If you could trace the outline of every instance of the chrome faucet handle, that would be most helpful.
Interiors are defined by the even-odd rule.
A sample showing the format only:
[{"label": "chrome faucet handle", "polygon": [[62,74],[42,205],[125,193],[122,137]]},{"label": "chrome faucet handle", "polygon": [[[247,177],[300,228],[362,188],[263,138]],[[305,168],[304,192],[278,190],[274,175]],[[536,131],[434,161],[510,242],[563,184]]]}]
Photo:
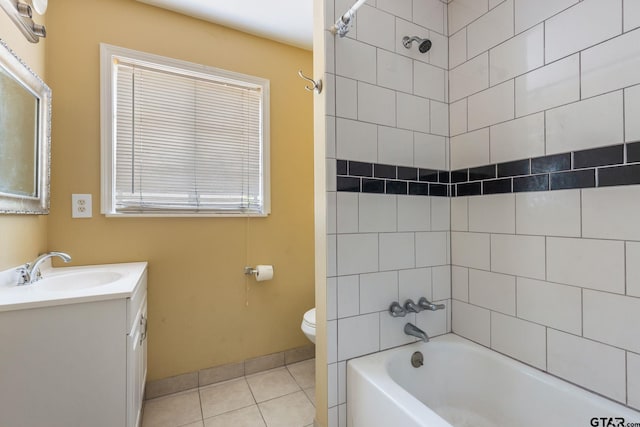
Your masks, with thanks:
[{"label": "chrome faucet handle", "polygon": [[30,279],[29,270],[30,265],[31,264],[27,263],[25,265],[16,269],[17,275],[18,273],[18,278],[17,285],[20,286],[24,285],[29,283]]},{"label": "chrome faucet handle", "polygon": [[397,302],[393,302],[390,306],[389,308],[389,312],[392,317],[405,317],[407,313],[405,309]]},{"label": "chrome faucet handle", "polygon": [[426,297],[421,297],[419,301],[418,300],[418,304],[422,309],[427,310],[434,311],[438,310],[445,309],[445,305],[443,304],[435,304],[427,300]]},{"label": "chrome faucet handle", "polygon": [[405,301],[404,308],[407,312],[411,312],[418,313],[424,309],[420,306],[415,304],[413,300],[409,299]]}]

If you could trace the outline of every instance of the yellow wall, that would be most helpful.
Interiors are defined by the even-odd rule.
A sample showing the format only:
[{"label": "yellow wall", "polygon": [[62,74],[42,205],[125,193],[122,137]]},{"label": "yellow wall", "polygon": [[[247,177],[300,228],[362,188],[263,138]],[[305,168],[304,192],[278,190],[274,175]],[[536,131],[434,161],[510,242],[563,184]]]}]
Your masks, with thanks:
[{"label": "yellow wall", "polygon": [[[298,69],[311,70],[312,53],[129,0],[65,0],[50,2],[47,18],[47,80],[53,91],[53,134],[52,197],[47,249],[69,251],[77,265],[145,260],[149,261],[149,380],[157,379],[301,346],[308,343],[299,327],[304,311],[314,305],[313,152],[313,100],[296,74]],[[271,83],[271,166],[272,214],[267,218],[133,218],[106,218],[100,214],[99,42],[148,52],[267,78]],[[243,266],[257,264],[274,264],[275,280],[261,284],[249,279],[248,307]],[[92,193],[94,215],[93,219],[71,219],[71,193]]]},{"label": "yellow wall", "polygon": [[[24,263],[33,259],[46,249],[47,227],[47,217],[42,215],[37,216],[29,215],[0,215],[0,270],[4,270]],[[6,14],[0,8],[0,38],[35,72],[44,80],[46,80],[45,65],[45,41],[35,44],[28,42]],[[36,21],[41,24],[45,23],[44,17],[36,16]]]}]

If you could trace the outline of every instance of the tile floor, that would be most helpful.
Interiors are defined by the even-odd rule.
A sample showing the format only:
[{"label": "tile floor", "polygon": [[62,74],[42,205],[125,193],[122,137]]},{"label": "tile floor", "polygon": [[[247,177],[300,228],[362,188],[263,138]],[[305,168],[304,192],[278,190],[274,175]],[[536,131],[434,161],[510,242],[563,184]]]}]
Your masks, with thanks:
[{"label": "tile floor", "polygon": [[243,377],[145,401],[142,426],[147,427],[303,427],[312,426],[315,413],[315,360],[312,359]]}]

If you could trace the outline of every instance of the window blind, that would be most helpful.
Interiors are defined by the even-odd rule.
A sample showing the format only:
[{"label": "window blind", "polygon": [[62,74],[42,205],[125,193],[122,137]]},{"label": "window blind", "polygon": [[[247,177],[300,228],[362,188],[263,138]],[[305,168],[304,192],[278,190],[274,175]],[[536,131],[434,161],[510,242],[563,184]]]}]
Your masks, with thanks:
[{"label": "window blind", "polygon": [[113,205],[116,213],[173,212],[187,213],[216,212],[264,214],[263,154],[263,94],[260,85],[242,83],[197,73],[183,73],[171,67],[153,67],[148,64],[120,59],[113,62],[113,134],[114,141],[113,164]]}]

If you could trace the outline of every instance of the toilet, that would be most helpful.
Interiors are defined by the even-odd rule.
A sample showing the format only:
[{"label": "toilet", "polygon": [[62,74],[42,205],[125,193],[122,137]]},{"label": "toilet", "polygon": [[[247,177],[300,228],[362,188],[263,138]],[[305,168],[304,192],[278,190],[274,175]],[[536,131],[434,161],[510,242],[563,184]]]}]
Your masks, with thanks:
[{"label": "toilet", "polygon": [[306,312],[303,317],[303,320],[301,324],[301,329],[308,339],[315,344],[316,332],[316,309],[312,308]]}]

